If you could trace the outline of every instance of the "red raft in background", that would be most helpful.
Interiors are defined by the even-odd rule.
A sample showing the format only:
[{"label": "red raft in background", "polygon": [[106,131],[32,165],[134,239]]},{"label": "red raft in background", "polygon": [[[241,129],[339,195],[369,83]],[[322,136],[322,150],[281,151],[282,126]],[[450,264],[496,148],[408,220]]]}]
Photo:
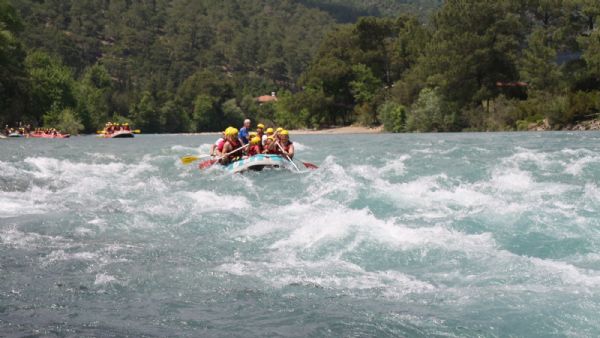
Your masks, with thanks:
[{"label": "red raft in background", "polygon": [[33,132],[29,134],[28,137],[33,138],[69,138],[70,136],[70,134],[65,134],[58,132],[53,133],[37,132]]}]

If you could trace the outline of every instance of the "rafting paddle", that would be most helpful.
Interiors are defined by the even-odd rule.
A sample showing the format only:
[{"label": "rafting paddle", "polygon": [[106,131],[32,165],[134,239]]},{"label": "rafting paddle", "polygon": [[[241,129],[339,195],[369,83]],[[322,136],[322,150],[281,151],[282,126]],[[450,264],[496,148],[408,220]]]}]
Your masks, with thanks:
[{"label": "rafting paddle", "polygon": [[276,145],[278,146],[281,151],[285,156],[292,164],[297,171],[300,172],[300,170],[290,157],[286,153],[282,146],[280,145],[279,141],[275,141]]},{"label": "rafting paddle", "polygon": [[190,155],[189,156],[185,156],[180,159],[183,165],[188,165],[200,159],[212,156],[213,155],[202,155],[198,156]]},{"label": "rafting paddle", "polygon": [[[304,162],[300,160],[296,159],[300,162],[307,168],[310,169],[318,169],[318,166],[312,163],[308,162]],[[277,144],[280,148],[283,152],[283,150],[279,142],[276,142]]]},{"label": "rafting paddle", "polygon": [[318,166],[314,164],[313,163],[300,161],[306,168],[311,169],[318,169]]}]

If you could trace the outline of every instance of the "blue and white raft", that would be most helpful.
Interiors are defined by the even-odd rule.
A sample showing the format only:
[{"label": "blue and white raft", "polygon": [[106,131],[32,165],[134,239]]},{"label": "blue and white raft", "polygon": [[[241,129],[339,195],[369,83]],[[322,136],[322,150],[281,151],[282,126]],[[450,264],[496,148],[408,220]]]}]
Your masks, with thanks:
[{"label": "blue and white raft", "polygon": [[263,170],[265,168],[276,168],[293,169],[293,165],[290,161],[283,157],[279,155],[258,154],[248,158],[238,160],[229,164],[224,166],[223,168],[228,171],[232,173],[238,173],[250,170],[259,171]]}]

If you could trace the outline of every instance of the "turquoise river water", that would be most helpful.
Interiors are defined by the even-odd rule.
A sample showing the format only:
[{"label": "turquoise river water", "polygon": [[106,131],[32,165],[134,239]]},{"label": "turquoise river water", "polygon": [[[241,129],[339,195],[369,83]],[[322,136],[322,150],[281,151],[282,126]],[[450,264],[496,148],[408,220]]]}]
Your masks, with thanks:
[{"label": "turquoise river water", "polygon": [[277,169],[231,176],[215,168],[205,172],[179,163],[178,157],[206,153],[215,136],[142,135],[133,139],[101,139],[83,136],[65,140],[16,139],[0,140],[0,337],[165,336],[212,337],[413,337],[417,336],[498,337],[600,336],[600,133],[535,133],[386,135],[336,135],[292,136],[297,145],[297,158],[320,165],[320,169],[300,173]]}]

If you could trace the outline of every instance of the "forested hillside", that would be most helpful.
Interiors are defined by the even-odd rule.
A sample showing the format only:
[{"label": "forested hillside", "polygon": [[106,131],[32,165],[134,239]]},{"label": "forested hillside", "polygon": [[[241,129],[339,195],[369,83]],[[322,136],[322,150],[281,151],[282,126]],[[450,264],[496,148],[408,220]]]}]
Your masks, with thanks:
[{"label": "forested hillside", "polygon": [[[296,79],[309,63],[323,35],[335,22],[321,10],[307,8],[292,1],[229,1],[161,0],[132,2],[123,0],[103,1],[88,0],[68,1],[45,1],[15,0],[11,2],[22,18],[11,30],[12,38],[20,40],[20,48],[29,51],[27,58],[20,57],[21,71],[30,74],[30,80],[23,84],[32,95],[26,106],[7,109],[13,121],[25,111],[27,116],[19,118],[40,120],[44,114],[48,124],[69,107],[80,116],[89,133],[109,119],[131,119],[146,131],[190,131],[216,129],[227,123],[220,115],[225,114],[228,120],[239,120],[241,115],[236,102],[283,87],[292,89]],[[211,111],[199,111],[200,106]]]},{"label": "forested hillside", "polygon": [[[389,131],[515,130],[543,121],[555,129],[597,116],[600,109],[600,2],[593,0],[497,0],[405,1],[276,0],[156,0],[138,1],[116,0],[0,0],[0,122],[13,123],[20,121],[75,131],[93,132],[109,120],[133,123],[145,132],[184,132],[219,130],[229,124],[238,124],[244,116],[292,127],[321,127],[359,122],[368,126],[383,123]],[[253,98],[276,91],[279,101],[261,106]]]}]

